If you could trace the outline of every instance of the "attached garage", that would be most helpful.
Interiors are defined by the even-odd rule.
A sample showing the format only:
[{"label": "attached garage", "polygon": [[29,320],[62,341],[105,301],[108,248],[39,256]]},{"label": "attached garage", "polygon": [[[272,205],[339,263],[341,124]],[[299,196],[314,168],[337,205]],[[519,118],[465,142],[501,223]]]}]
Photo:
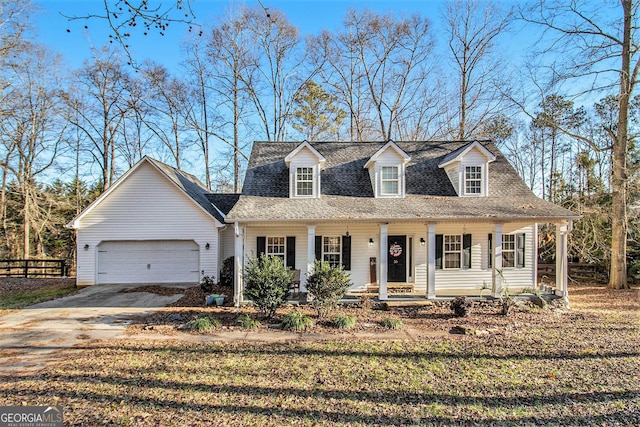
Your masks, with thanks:
[{"label": "attached garage", "polygon": [[132,283],[177,283],[188,282],[197,283],[199,279],[199,261],[200,255],[199,246],[193,241],[168,240],[164,241],[109,241],[101,242],[98,246],[98,267],[97,284]]},{"label": "attached garage", "polygon": [[193,176],[149,157],[144,157],[71,222],[68,226],[77,231],[77,285],[81,287],[95,285],[130,283],[153,284],[189,283],[198,284],[204,275],[219,280],[219,267],[224,256],[228,256],[223,249],[221,234],[230,235],[225,222],[225,216],[237,199],[237,195],[213,194]]}]

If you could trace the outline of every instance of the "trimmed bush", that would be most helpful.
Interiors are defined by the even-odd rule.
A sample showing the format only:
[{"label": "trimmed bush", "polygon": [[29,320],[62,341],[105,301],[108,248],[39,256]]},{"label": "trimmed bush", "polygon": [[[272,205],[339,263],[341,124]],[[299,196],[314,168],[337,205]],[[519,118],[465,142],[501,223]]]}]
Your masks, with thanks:
[{"label": "trimmed bush", "polygon": [[331,322],[333,326],[339,329],[351,329],[355,327],[356,323],[356,318],[351,315],[338,314],[332,317]]},{"label": "trimmed bush", "polygon": [[395,330],[399,330],[403,328],[405,324],[399,319],[390,317],[385,319],[384,319],[381,324],[386,328]]},{"label": "trimmed bush", "polygon": [[220,326],[220,321],[214,318],[207,315],[202,315],[197,318],[188,322],[184,328],[190,331],[201,332],[206,332],[212,329],[216,328]]},{"label": "trimmed bush", "polygon": [[256,329],[260,327],[261,323],[256,319],[254,319],[249,316],[245,314],[244,314],[239,317],[237,321],[240,326],[246,329]]},{"label": "trimmed bush", "polygon": [[456,317],[465,317],[469,315],[474,304],[472,300],[465,296],[457,296],[451,303],[450,307]]},{"label": "trimmed bush", "polygon": [[263,254],[258,258],[250,258],[244,272],[245,284],[245,294],[267,318],[272,318],[275,314],[276,310],[286,302],[289,288],[292,282],[292,276],[285,266],[283,260],[276,256],[267,256]]},{"label": "trimmed bush", "polygon": [[294,331],[305,331],[313,328],[313,320],[307,315],[298,311],[293,311],[283,317],[281,324],[283,329]]},{"label": "trimmed bush", "polygon": [[318,311],[318,315],[321,319],[327,316],[335,310],[339,301],[352,284],[349,275],[340,267],[333,267],[327,262],[315,260],[312,274],[307,279],[306,285],[307,291],[312,295],[312,306]]},{"label": "trimmed bush", "polygon": [[232,256],[225,259],[222,264],[220,274],[220,283],[222,286],[229,287],[233,286],[234,282],[234,257]]}]

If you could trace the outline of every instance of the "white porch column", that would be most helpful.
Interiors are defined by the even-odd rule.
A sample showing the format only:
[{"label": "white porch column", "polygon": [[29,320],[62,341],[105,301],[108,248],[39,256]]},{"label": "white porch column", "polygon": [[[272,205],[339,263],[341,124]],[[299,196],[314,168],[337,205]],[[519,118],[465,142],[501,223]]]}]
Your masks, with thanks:
[{"label": "white porch column", "polygon": [[428,224],[427,227],[427,299],[433,299],[436,297],[435,288],[436,262],[436,224]]},{"label": "white porch column", "polygon": [[314,265],[315,257],[315,233],[316,225],[307,225],[308,232],[307,243],[307,262],[306,277],[308,278],[311,273],[312,273]]},{"label": "white porch column", "polygon": [[244,259],[243,242],[244,232],[243,227],[239,226],[238,222],[234,222],[235,239],[234,244],[234,305],[238,308],[243,298],[243,280],[242,282]]},{"label": "white porch column", "polygon": [[566,223],[557,223],[556,226],[556,295],[562,296],[568,309],[569,306],[568,295],[568,261],[567,257],[568,253],[568,237],[569,225]]},{"label": "white porch column", "polygon": [[503,268],[502,257],[502,236],[503,224],[496,224],[494,232],[492,254],[493,252],[492,269],[492,293],[494,297],[498,297],[502,291],[502,272]]},{"label": "white porch column", "polygon": [[387,300],[388,298],[387,284],[388,252],[388,224],[380,224],[379,248],[380,248],[379,272],[380,272],[378,280],[379,288],[379,300]]}]

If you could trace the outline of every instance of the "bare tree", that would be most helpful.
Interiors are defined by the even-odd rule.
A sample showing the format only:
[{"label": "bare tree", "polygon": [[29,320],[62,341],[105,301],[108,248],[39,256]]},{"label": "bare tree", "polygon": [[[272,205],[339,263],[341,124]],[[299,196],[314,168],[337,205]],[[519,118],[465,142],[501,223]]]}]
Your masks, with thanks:
[{"label": "bare tree", "polygon": [[151,112],[146,121],[149,128],[169,151],[178,170],[182,168],[181,162],[183,151],[186,147],[187,143],[183,137],[184,123],[184,99],[187,89],[183,81],[170,75],[165,67],[155,64],[148,64],[143,71],[143,76],[148,80],[150,92],[143,100],[144,104]]},{"label": "bare tree", "polygon": [[33,253],[31,245],[35,235],[35,241],[38,245],[35,254],[41,253],[42,231],[48,223],[52,205],[43,197],[38,184],[38,178],[44,177],[56,160],[63,145],[61,141],[65,130],[60,118],[64,116],[61,89],[62,85],[56,70],[61,69],[61,59],[53,55],[41,46],[28,45],[13,66],[11,92],[6,100],[5,113],[0,119],[1,136],[5,147],[10,147],[5,168],[10,171],[14,179],[22,217],[22,246],[21,255],[27,259]]},{"label": "bare tree", "polygon": [[257,41],[251,30],[251,19],[262,19],[264,14],[259,10],[249,10],[242,8],[236,11],[231,11],[225,21],[213,28],[208,37],[207,50],[209,63],[211,67],[211,89],[214,96],[220,124],[212,134],[231,149],[234,193],[240,190],[240,179],[241,163],[246,157],[243,152],[242,131],[252,127],[247,119],[250,102],[256,107],[263,128],[268,126],[267,113],[258,100],[259,94],[258,83],[260,79]]},{"label": "bare tree", "polygon": [[86,62],[83,68],[78,72],[76,81],[77,89],[70,93],[69,104],[77,114],[71,115],[70,124],[79,128],[91,143],[91,154],[101,170],[101,190],[106,190],[112,183],[114,178],[117,142],[126,116],[129,110],[129,77],[123,68],[123,64],[115,52],[105,48],[98,52],[91,62]]},{"label": "bare tree", "polygon": [[[199,25],[195,21],[196,17],[191,6],[191,0],[171,0],[168,5],[147,0],[103,0],[103,13],[91,13],[80,15],[69,15],[62,10],[61,14],[70,22],[77,21],[83,21],[88,28],[88,22],[93,20],[106,21],[110,30],[109,42],[115,41],[122,49],[129,60],[130,65],[137,66],[136,62],[130,51],[130,41],[133,33],[141,33],[145,36],[152,32],[164,36],[171,23],[187,25],[188,31],[203,35]],[[66,32],[72,32],[69,27]]]},{"label": "bare tree", "polygon": [[455,92],[457,100],[456,106],[457,128],[451,131],[460,141],[470,138],[479,130],[479,126],[493,114],[500,112],[501,102],[498,79],[503,65],[495,51],[497,39],[506,32],[513,16],[511,10],[504,10],[491,0],[448,0],[444,14],[449,49],[453,61],[457,85]]},{"label": "bare tree", "polygon": [[269,141],[281,141],[286,139],[289,123],[294,106],[294,99],[305,83],[314,75],[305,69],[306,55],[301,48],[301,41],[297,28],[288,22],[284,14],[276,10],[270,10],[267,14],[261,7],[251,9],[243,9],[242,20],[246,21],[249,36],[255,42],[252,59],[253,63],[249,65],[248,72],[241,76]]},{"label": "bare tree", "polygon": [[[610,2],[603,2],[540,0],[522,13],[523,18],[544,28],[553,37],[544,53],[553,53],[559,59],[550,66],[554,80],[571,81],[590,93],[617,89],[618,112],[616,128],[606,129],[611,143],[609,147],[612,152],[612,232],[610,277],[609,288],[622,289],[630,287],[627,278],[627,242],[628,228],[627,205],[627,188],[629,176],[627,166],[629,147],[629,122],[630,102],[636,86],[640,69],[640,46],[634,32],[638,25],[638,4],[632,0],[620,0],[620,7],[614,12]],[[596,150],[601,148],[587,137],[576,135]],[[570,130],[561,129],[564,133],[573,134]]]},{"label": "bare tree", "polygon": [[335,34],[325,32],[311,42],[312,58],[318,68],[324,84],[345,104],[345,109],[349,112],[350,128],[349,133],[352,140],[361,140],[371,138],[390,139],[394,137],[402,139],[413,132],[405,126],[405,121],[414,120],[414,128],[422,127],[429,119],[424,113],[432,111],[433,106],[428,103],[432,98],[427,90],[433,44],[431,39],[429,22],[417,14],[407,18],[396,18],[391,15],[380,15],[370,11],[359,12],[353,9],[347,13],[343,30]]},{"label": "bare tree", "polygon": [[183,111],[186,130],[194,132],[197,143],[202,152],[202,157],[205,175],[205,181],[207,188],[211,189],[210,151],[211,147],[212,125],[210,116],[214,115],[210,108],[210,100],[212,80],[212,70],[204,52],[203,40],[190,39],[184,46],[186,57],[182,65],[187,74],[186,81],[188,92],[184,98]]}]

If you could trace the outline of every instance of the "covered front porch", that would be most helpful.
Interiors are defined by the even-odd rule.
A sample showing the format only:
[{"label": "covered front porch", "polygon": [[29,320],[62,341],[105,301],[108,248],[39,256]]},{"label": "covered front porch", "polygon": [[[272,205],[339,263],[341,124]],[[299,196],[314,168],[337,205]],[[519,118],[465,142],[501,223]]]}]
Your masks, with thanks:
[{"label": "covered front porch", "polygon": [[[350,273],[353,284],[345,296],[351,298],[368,295],[381,301],[448,298],[458,295],[481,297],[498,297],[507,289],[510,295],[537,288],[537,224],[523,222],[498,222],[378,223],[353,221],[312,224],[284,223],[235,224],[236,286],[234,300],[237,304],[244,302],[242,288],[242,271],[247,260],[261,252],[274,255],[280,254],[290,267],[300,271],[300,287],[294,299],[304,301],[306,277],[311,273],[315,259],[341,264]],[[552,293],[567,299],[567,236],[571,226],[570,221],[556,222],[556,286]]]}]

